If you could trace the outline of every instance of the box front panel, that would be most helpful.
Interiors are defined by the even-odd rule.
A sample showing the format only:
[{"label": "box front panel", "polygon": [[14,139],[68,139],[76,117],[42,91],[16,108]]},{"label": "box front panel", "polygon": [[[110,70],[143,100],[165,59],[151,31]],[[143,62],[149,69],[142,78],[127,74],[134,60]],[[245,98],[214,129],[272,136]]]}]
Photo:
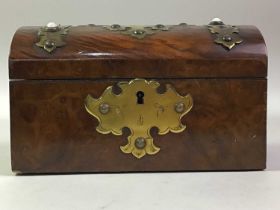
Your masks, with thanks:
[{"label": "box front panel", "polygon": [[[129,132],[127,128],[123,135],[103,134],[96,131],[99,122],[85,110],[85,100],[88,94],[98,99],[107,87],[116,84],[120,80],[42,80],[10,81],[11,109],[11,133],[12,167],[15,172],[24,173],[112,172],[147,171],[182,171],[205,170],[241,170],[264,169],[266,161],[266,79],[174,79],[167,80],[159,79],[160,84],[171,84],[180,95],[191,94],[193,101],[193,106],[189,113],[182,118],[182,123],[188,127],[183,132],[158,135],[158,129],[152,129],[151,134],[155,143],[161,151],[153,155],[146,155],[139,159],[130,154],[126,154],[121,151],[120,146],[126,145]],[[132,100],[136,100],[136,96],[132,95]]]}]

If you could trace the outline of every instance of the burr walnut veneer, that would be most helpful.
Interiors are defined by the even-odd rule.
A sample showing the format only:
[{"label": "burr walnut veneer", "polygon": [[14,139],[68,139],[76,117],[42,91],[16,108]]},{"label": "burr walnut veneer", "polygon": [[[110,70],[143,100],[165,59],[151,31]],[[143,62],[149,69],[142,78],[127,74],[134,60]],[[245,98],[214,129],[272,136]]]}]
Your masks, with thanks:
[{"label": "burr walnut veneer", "polygon": [[[11,143],[12,170],[17,173],[62,173],[107,172],[184,171],[244,170],[260,170],[266,168],[266,127],[267,59],[265,43],[258,29],[253,26],[236,26],[239,31],[227,34],[211,33],[211,26],[198,26],[182,24],[168,27],[161,25],[145,28],[122,27],[118,25],[108,26],[89,25],[64,27],[65,31],[52,36],[55,30],[43,30],[39,27],[22,27],[15,33],[11,46],[9,61],[10,87]],[[159,129],[155,124],[149,134],[160,151],[152,155],[136,156],[124,153],[119,147],[127,144],[131,131],[128,124],[121,135],[108,134],[97,132],[99,121],[86,110],[85,101],[88,95],[97,100],[109,86],[113,86],[113,92],[122,92],[117,85],[120,82],[134,81],[156,81],[159,85],[158,94],[163,94],[168,85],[181,96],[189,95],[192,103],[188,113],[182,116],[181,123],[187,128],[180,132],[170,132],[159,136]],[[160,123],[168,123],[169,118],[163,118]],[[143,103],[148,103],[149,99],[145,94]],[[131,95],[132,101],[139,96]],[[126,109],[121,110],[125,116]],[[127,106],[131,103],[128,99]],[[145,144],[139,146],[143,148]]]}]

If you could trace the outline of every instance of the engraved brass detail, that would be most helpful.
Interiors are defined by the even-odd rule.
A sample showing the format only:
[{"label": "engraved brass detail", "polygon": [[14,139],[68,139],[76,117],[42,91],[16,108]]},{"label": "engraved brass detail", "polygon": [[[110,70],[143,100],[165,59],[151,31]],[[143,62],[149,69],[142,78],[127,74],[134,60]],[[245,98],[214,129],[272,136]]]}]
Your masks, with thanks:
[{"label": "engraved brass detail", "polygon": [[110,26],[103,26],[105,29],[117,32],[119,32],[122,34],[128,35],[138,39],[142,39],[149,35],[155,34],[156,32],[163,31],[167,31],[173,26],[169,25],[170,26],[159,24],[152,26],[136,26],[138,25],[130,26],[122,26],[118,24],[114,24]]},{"label": "engraved brass detail", "polygon": [[49,53],[52,53],[56,48],[65,46],[67,44],[63,41],[63,37],[68,33],[68,30],[70,26],[63,26],[57,25],[54,23],[49,23],[47,26],[41,27],[38,33],[39,40],[40,41],[36,43],[36,46],[42,48]]},{"label": "engraved brass detail", "polygon": [[242,40],[239,35],[239,30],[236,26],[226,25],[220,20],[219,19],[215,19],[209,23],[208,27],[211,33],[216,35],[215,43],[219,44],[223,46],[227,49],[230,50],[237,44],[239,44],[243,42],[243,38]]},{"label": "engraved brass detail", "polygon": [[[169,132],[178,133],[184,131],[186,126],[181,123],[181,118],[189,112],[194,104],[190,94],[183,96],[179,95],[173,87],[169,84],[166,85],[166,92],[159,94],[156,89],[161,85],[155,81],[147,81],[143,79],[135,79],[128,82],[119,82],[118,85],[121,88],[122,92],[117,95],[113,93],[113,87],[111,86],[107,87],[100,98],[94,98],[90,95],[87,96],[85,100],[85,107],[88,113],[98,119],[99,123],[96,129],[100,134],[107,134],[111,133],[115,135],[123,135],[122,129],[125,127],[129,128],[130,132],[130,136],[128,138],[128,143],[120,148],[123,153],[131,153],[137,158],[141,158],[147,154],[153,155],[159,152],[160,148],[154,145],[150,130],[153,127],[158,127],[158,135],[164,135]],[[140,102],[138,97],[142,92]],[[105,114],[103,113],[105,109]]]}]

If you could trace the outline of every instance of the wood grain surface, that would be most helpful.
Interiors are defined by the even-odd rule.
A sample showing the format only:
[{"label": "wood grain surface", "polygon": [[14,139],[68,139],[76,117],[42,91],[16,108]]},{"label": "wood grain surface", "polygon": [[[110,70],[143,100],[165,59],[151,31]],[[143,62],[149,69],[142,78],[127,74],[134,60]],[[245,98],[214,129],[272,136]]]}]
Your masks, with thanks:
[{"label": "wood grain surface", "polygon": [[50,54],[34,44],[39,41],[37,34],[40,27],[23,27],[18,30],[13,38],[9,60],[10,79],[86,79],[109,78],[186,78],[231,78],[250,77],[258,78],[267,76],[267,62],[266,47],[262,35],[256,27],[252,26],[238,26],[240,32],[240,36],[244,41],[229,51],[220,45],[214,43],[216,36],[210,33],[207,26],[181,25],[174,26],[168,31],[158,32],[145,38],[140,40],[129,36],[107,30],[100,26],[91,26],[86,25],[70,27],[69,32],[65,37],[66,46],[57,49]]},{"label": "wood grain surface", "polygon": [[[65,38],[66,46],[57,49],[51,54],[36,46],[39,27],[22,27],[15,33],[11,46],[9,61],[11,116],[11,138],[12,170],[18,173],[69,173],[92,172],[194,171],[215,170],[260,170],[266,168],[266,127],[267,57],[266,48],[263,37],[255,26],[238,26],[240,36],[244,41],[229,51],[220,45],[214,43],[215,35],[210,33],[207,26],[181,25],[174,26],[168,31],[156,33],[140,40],[120,33],[107,30],[100,26],[72,26]],[[188,129],[178,134],[171,133],[161,136],[157,135],[156,128],[151,132],[155,142],[162,150],[154,156],[147,155],[139,160],[132,156],[121,152],[119,147],[126,144],[127,131],[124,136],[104,135],[96,132],[97,120],[88,114],[84,107],[85,97],[89,94],[96,98],[100,96],[107,86],[115,84],[119,81],[129,80],[136,78],[155,79],[162,83],[171,83],[181,95],[191,94],[194,101],[193,109],[182,120]]]},{"label": "wood grain surface", "polygon": [[111,134],[104,135],[95,131],[98,121],[87,113],[84,107],[84,100],[88,93],[98,98],[107,86],[115,84],[118,80],[52,80],[14,81],[10,82],[11,115],[11,134],[12,170],[18,173],[61,173],[96,172],[127,172],[160,171],[227,170],[249,170],[264,169],[266,164],[266,79],[244,79],[159,79],[161,84],[169,83],[173,85],[180,95],[191,93],[194,101],[194,107],[182,120],[187,126],[187,130],[178,134],[171,133],[161,136],[157,135],[155,128],[152,133],[155,142],[162,150],[154,156],[147,155],[141,159],[137,159],[130,154],[121,153],[119,146],[126,144],[127,131],[124,136],[115,136]]}]

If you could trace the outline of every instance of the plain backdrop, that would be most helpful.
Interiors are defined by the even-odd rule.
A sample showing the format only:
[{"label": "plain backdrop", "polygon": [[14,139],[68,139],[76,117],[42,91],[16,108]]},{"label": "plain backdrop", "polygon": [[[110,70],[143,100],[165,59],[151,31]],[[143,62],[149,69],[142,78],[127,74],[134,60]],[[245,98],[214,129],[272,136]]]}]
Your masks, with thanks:
[{"label": "plain backdrop", "polygon": [[[184,0],[110,0],[20,0],[0,0],[0,157],[0,210],[33,209],[45,209],[49,210],[56,209],[177,209],[280,209],[280,163],[280,100],[279,69],[280,29],[279,25],[280,15],[280,4],[278,0],[196,0],[192,1]],[[10,172],[9,133],[8,62],[9,49],[12,36],[17,28],[24,25],[44,25],[50,21],[54,21],[63,25],[96,24],[110,24],[114,23],[125,24],[177,24],[183,22],[200,25],[206,25],[213,17],[220,17],[225,23],[237,25],[256,25],[262,32],[267,44],[269,58],[268,107],[268,170],[261,172],[184,173],[138,174],[116,174],[41,176],[15,176]]]}]

